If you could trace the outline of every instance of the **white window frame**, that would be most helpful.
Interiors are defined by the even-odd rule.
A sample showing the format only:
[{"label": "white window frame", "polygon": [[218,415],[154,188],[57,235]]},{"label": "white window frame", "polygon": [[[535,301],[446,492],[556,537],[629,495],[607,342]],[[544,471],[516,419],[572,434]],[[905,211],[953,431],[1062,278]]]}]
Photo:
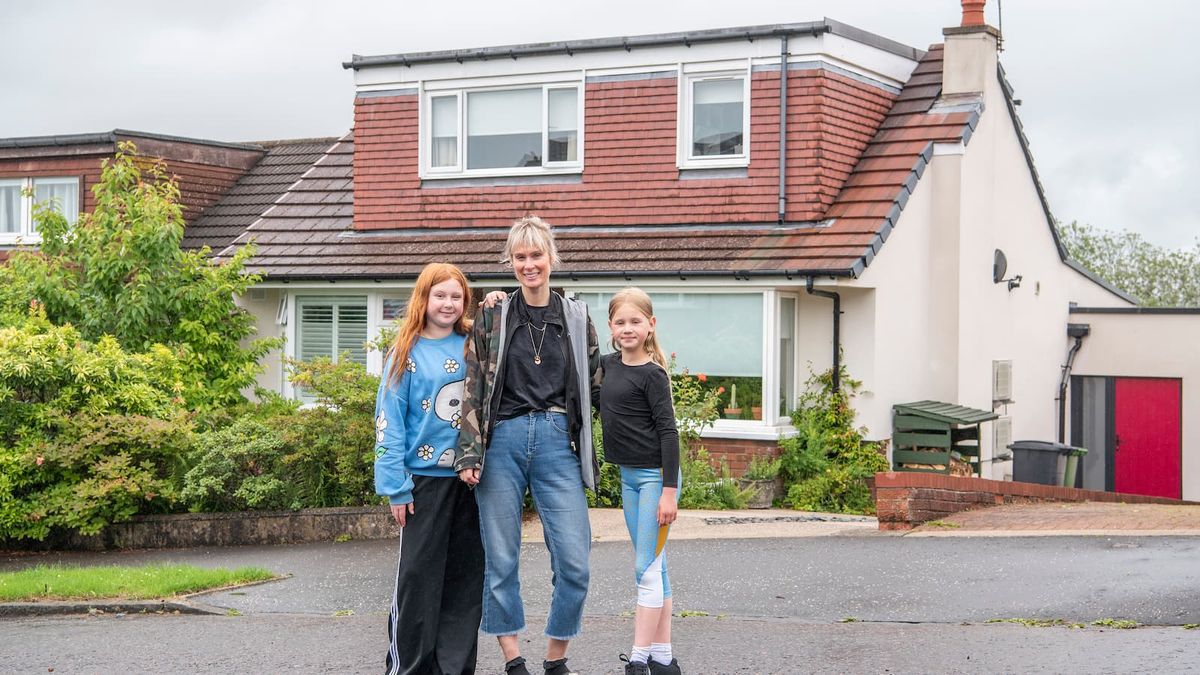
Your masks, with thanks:
[{"label": "white window frame", "polygon": [[[662,287],[647,285],[642,288],[649,293],[674,293],[708,295],[719,294],[760,295],[762,304],[762,354],[760,375],[762,383],[762,419],[748,420],[719,418],[700,434],[704,438],[774,440],[794,434],[790,418],[778,414],[779,402],[779,360],[777,350],[780,315],[780,293],[772,288],[755,287],[703,286],[683,288],[678,286]],[[573,297],[577,294],[613,294],[625,287],[620,285],[594,284],[571,284],[566,293]],[[606,308],[589,307],[593,322],[604,321]],[[793,363],[799,362],[799,340],[795,339],[793,347],[797,351]],[[794,331],[798,332],[800,321],[797,303],[796,324]],[[798,299],[798,293],[784,292],[785,296]],[[801,382],[796,379],[796,391],[801,389]],[[793,377],[799,378],[798,364]]]},{"label": "white window frame", "polygon": [[[298,358],[301,298],[305,299],[327,297],[334,298],[365,297],[367,308],[367,340],[375,339],[382,324],[382,294],[377,292],[367,292],[357,288],[348,287],[343,289],[322,292],[317,290],[305,289],[285,293],[281,303],[286,303],[286,336],[285,353],[288,358]],[[300,399],[299,393],[291,382],[285,369],[281,386],[281,394],[288,399]],[[367,351],[367,371],[378,375],[382,368],[381,358],[376,351]],[[333,356],[336,363],[336,352]]]},{"label": "white window frame", "polygon": [[[744,67],[735,69],[681,74],[679,79],[678,108],[677,167],[683,169],[691,169],[745,167],[750,163],[750,123],[751,69],[749,63]],[[742,77],[743,87],[743,136],[742,153],[735,155],[705,156],[694,156],[692,139],[693,123],[693,108],[692,104],[694,87],[697,82],[732,79]]]},{"label": "white window frame", "polygon": [[0,178],[0,185],[18,187],[21,193],[18,217],[19,223],[17,232],[0,232],[0,245],[27,244],[37,244],[41,242],[41,235],[34,230],[33,213],[32,207],[35,202],[33,195],[35,181],[41,183],[72,185],[76,186],[76,197],[77,209],[71,221],[77,220],[82,210],[82,199],[81,182],[79,177],[63,176],[27,177],[10,177]]},{"label": "white window frame", "polygon": [[[420,175],[421,179],[528,176],[581,173],[583,169],[585,141],[584,132],[585,87],[582,79],[454,88],[434,88],[423,83],[419,116],[419,153]],[[537,167],[505,167],[482,169],[469,169],[467,154],[468,119],[466,100],[467,94],[501,91],[529,90],[540,89],[542,93],[542,165]],[[554,162],[548,161],[549,137],[549,92],[556,89],[573,89],[577,92],[576,123],[578,152],[576,160]],[[456,96],[458,128],[456,165],[451,167],[432,167],[432,98]]]}]

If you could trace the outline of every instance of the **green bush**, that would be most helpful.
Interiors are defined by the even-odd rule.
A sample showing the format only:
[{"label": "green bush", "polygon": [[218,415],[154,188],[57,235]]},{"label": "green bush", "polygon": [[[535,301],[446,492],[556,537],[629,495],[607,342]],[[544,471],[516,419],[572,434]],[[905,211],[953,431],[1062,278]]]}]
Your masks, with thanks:
[{"label": "green bush", "polygon": [[238,419],[230,426],[198,434],[192,468],[185,475],[181,497],[192,511],[218,512],[257,509],[280,509],[292,506],[295,487],[288,479],[283,461],[285,447],[280,435],[262,423],[247,416]]},{"label": "green bush", "polygon": [[864,428],[854,426],[855,412],[850,403],[861,386],[860,382],[850,379],[843,365],[840,379],[841,389],[835,393],[832,388],[832,370],[811,377],[797,407],[792,414],[792,421],[797,430],[796,437],[781,440],[781,474],[784,478],[788,497],[795,509],[850,513],[872,513],[874,508],[866,481],[877,472],[889,470],[888,463],[878,444],[863,441]]},{"label": "green bush", "polygon": [[124,521],[138,513],[169,510],[176,500],[176,487],[192,437],[192,421],[179,408],[178,383],[183,368],[174,351],[158,345],[142,353],[130,353],[107,335],[94,343],[85,342],[73,326],[52,326],[39,303],[33,303],[19,325],[0,328],[0,539],[43,539],[55,530],[75,530],[83,534],[96,534],[108,523]]},{"label": "green bush", "polygon": [[736,481],[731,477],[727,464],[722,460],[719,471],[714,465],[706,449],[698,446],[694,451],[685,452],[681,458],[681,469],[683,480],[679,501],[680,508],[695,509],[744,509],[747,502],[747,494],[738,488]]},{"label": "green bush", "polygon": [[596,482],[596,490],[587,492],[589,507],[612,508],[622,507],[622,499],[621,479],[619,466],[605,461],[602,429],[599,419],[593,418],[592,430],[593,446],[600,464],[600,472]]},{"label": "green bush", "polygon": [[104,161],[99,182],[93,188],[95,208],[71,225],[48,204],[36,204],[33,214],[41,240],[38,250],[17,250],[0,270],[0,321],[12,321],[32,300],[43,306],[53,325],[74,325],[83,341],[98,342],[107,335],[129,352],[146,352],[163,344],[178,355],[176,393],[194,410],[242,402],[241,390],[254,384],[262,356],[282,343],[278,339],[250,340],[255,332],[254,318],[234,301],[259,279],[244,272],[244,264],[254,252],[247,246],[219,265],[211,262],[208,249],[187,252],[180,248],[184,225],[177,184],[166,175],[163,165],[137,157],[133,143],[121,143],[115,157]]}]

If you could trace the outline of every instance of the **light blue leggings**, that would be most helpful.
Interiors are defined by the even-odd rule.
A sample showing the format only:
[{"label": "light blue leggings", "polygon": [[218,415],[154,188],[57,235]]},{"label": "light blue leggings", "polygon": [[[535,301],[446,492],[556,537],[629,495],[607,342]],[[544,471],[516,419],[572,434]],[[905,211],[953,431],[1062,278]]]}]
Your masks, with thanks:
[{"label": "light blue leggings", "polygon": [[657,519],[657,507],[663,491],[662,470],[655,468],[633,468],[621,466],[622,503],[625,520],[635,551],[635,578],[638,589],[637,605],[658,608],[663,606],[664,600],[672,596],[667,571],[665,550],[670,526],[660,526]]}]

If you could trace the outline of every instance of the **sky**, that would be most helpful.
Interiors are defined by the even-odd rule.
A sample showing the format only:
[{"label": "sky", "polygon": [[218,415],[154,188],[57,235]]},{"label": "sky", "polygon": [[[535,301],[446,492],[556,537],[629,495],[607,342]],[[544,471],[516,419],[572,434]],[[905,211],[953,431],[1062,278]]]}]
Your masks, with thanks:
[{"label": "sky", "polygon": [[[961,21],[959,0],[557,0],[341,0],[176,0],[41,0],[34,2],[0,1],[0,54],[7,65],[0,73],[0,138],[107,131],[117,128],[227,141],[339,136],[352,126],[353,74],[340,65],[354,54],[371,55],[819,20],[828,17],[921,49],[942,40],[941,29]],[[1137,4],[1110,0],[988,0],[987,22],[1003,27],[1005,48],[1000,57],[1021,104],[1019,112],[1055,217],[1112,230],[1132,229],[1160,247],[1192,247],[1200,236],[1200,212],[1188,198],[1200,183],[1200,61],[1195,46],[1200,4],[1189,0],[1151,0]]]}]

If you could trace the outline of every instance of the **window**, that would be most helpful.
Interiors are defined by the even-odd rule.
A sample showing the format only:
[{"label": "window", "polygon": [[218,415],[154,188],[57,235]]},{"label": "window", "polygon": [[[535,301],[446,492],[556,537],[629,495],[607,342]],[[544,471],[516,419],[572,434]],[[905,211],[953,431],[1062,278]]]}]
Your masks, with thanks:
[{"label": "window", "polygon": [[368,338],[368,323],[367,298],[363,296],[301,296],[297,298],[298,330],[296,356],[302,360],[310,360],[319,357],[330,357],[336,364],[347,352],[351,360],[366,365],[367,357],[364,344]]},{"label": "window", "polygon": [[79,213],[79,178],[53,177],[49,178],[10,178],[0,179],[0,242],[11,243],[22,237],[36,239],[37,231],[33,216],[33,203],[48,203],[56,211],[64,215],[69,223],[74,223]]},{"label": "window", "polygon": [[580,86],[576,85],[541,85],[543,86],[445,92],[435,91],[427,96],[424,114],[425,142],[423,147],[426,177],[489,175],[516,175],[578,170],[582,167]]},{"label": "window", "polygon": [[744,71],[737,73],[706,74],[686,77],[682,87],[680,165],[689,168],[698,168],[722,166],[744,166],[748,163],[749,117],[749,79]]},{"label": "window", "polygon": [[778,332],[779,350],[779,412],[781,418],[788,418],[797,403],[796,379],[796,358],[797,342],[795,338],[796,329],[797,301],[795,297],[781,295],[779,299],[779,328]]},{"label": "window", "polygon": [[[763,366],[764,362],[763,293],[671,293],[651,292],[657,322],[656,333],[665,352],[676,354],[677,372],[687,369],[691,375],[705,375],[705,386],[715,389],[724,388],[719,400],[725,419],[748,420],[763,420]],[[588,292],[575,295],[588,304],[604,353],[614,352],[606,319],[611,292]]]}]

